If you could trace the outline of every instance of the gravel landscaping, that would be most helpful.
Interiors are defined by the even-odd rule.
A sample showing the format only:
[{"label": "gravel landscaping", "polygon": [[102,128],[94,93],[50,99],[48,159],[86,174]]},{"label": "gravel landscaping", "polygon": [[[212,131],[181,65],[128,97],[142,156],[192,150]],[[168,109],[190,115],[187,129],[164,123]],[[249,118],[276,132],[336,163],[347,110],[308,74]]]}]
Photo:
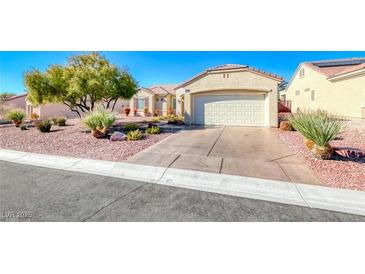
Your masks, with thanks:
[{"label": "gravel landscaping", "polygon": [[[282,131],[278,130],[278,134],[280,139],[297,153],[308,165],[318,177],[324,185],[334,187],[365,191],[365,157],[355,158],[349,158],[338,155],[334,156],[332,160],[319,160],[315,159],[311,156],[310,152],[305,146],[303,142],[303,138],[299,133],[292,131]],[[365,132],[349,125],[346,131],[340,134],[337,139],[331,142],[331,146],[337,149],[341,149],[360,151],[365,151]]]},{"label": "gravel landscaping", "polygon": [[[136,141],[119,141],[113,142],[108,139],[95,139],[86,128],[76,119],[67,121],[67,126],[63,127],[56,126],[52,126],[50,133],[41,133],[35,127],[31,127],[27,130],[23,131],[13,126],[6,125],[0,126],[0,148],[29,152],[56,155],[94,159],[116,161],[122,161],[156,143],[170,135],[170,133],[164,133],[152,135],[146,135],[142,140]],[[122,125],[128,122],[141,122],[145,119],[134,119],[137,121],[123,120],[116,121],[118,125]]]}]

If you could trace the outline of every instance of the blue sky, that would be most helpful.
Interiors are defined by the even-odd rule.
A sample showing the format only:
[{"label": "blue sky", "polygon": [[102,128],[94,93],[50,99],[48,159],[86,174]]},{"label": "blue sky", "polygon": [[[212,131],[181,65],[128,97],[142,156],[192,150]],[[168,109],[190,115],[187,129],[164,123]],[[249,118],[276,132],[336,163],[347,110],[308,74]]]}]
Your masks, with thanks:
[{"label": "blue sky", "polygon": [[[164,83],[180,83],[194,76],[209,67],[227,63],[232,64],[244,64],[273,73],[280,75],[289,80],[291,76],[300,62],[327,59],[332,59],[354,57],[365,57],[365,52],[333,52],[317,51],[297,52],[291,51],[287,52],[283,51],[274,52],[264,51],[259,52],[241,51],[243,52],[223,51],[215,52],[211,51],[197,52],[192,51],[184,52],[162,51],[128,52],[124,51],[120,52],[115,51],[113,52],[100,52],[104,55],[112,62],[122,67],[127,67],[138,82],[140,86],[149,86],[153,84]],[[69,55],[81,53],[79,52],[53,51],[45,52],[38,51],[34,52],[0,52],[0,92],[12,92],[17,94],[25,92],[25,88],[23,84],[23,73],[32,68],[37,68],[43,71],[51,64],[65,64]]]}]

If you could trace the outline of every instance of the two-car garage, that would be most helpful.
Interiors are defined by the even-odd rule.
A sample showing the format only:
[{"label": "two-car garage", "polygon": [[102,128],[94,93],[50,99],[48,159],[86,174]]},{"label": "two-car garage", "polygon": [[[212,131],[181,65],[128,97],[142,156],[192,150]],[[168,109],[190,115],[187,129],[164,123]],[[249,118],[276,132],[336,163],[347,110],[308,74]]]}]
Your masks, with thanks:
[{"label": "two-car garage", "polygon": [[251,126],[265,126],[265,96],[260,94],[261,95],[218,95],[194,96],[193,103],[194,107],[194,124],[217,125],[228,125]]},{"label": "two-car garage", "polygon": [[278,85],[284,78],[243,65],[231,64],[227,64],[208,69],[182,84],[175,89],[178,102],[181,104],[178,108],[184,116],[185,124],[214,125],[254,126],[277,127],[278,121],[278,98],[277,91]]}]

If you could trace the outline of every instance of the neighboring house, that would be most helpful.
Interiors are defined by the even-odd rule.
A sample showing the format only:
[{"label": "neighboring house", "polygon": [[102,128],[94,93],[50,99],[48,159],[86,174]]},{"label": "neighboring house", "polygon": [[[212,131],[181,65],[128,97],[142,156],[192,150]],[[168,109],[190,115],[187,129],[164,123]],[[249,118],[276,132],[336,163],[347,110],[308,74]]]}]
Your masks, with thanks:
[{"label": "neighboring house", "polygon": [[26,106],[26,98],[27,94],[20,94],[22,95],[17,95],[9,98],[5,100],[0,102],[0,116],[3,116],[7,110],[14,108],[20,108],[24,110],[25,112]]},{"label": "neighboring house", "polygon": [[300,110],[313,110],[320,109],[348,117],[361,118],[365,118],[365,58],[352,58],[348,59],[318,61],[301,63],[298,67],[289,84],[286,93],[286,99],[291,101],[291,108],[294,113]]},{"label": "neighboring house", "polygon": [[55,117],[57,116],[60,117],[60,116],[68,118],[77,118],[79,117],[76,112],[71,111],[66,105],[58,103],[51,103],[43,104],[35,106],[30,102],[26,100],[26,113],[28,118],[30,118],[33,113],[37,114],[39,117],[39,119],[43,119]]},{"label": "neighboring house", "polygon": [[163,84],[159,85],[155,85],[151,87],[147,88],[140,88],[133,98],[129,101],[132,114],[137,109],[137,116],[141,116],[145,115],[144,111],[146,107],[147,115],[148,116],[165,115],[169,113],[169,112],[176,113],[176,95],[175,88],[179,85],[175,84]]},{"label": "neighboring house", "polygon": [[[8,99],[1,103],[0,107],[1,112],[0,115],[2,116],[8,109],[17,108],[21,108],[26,112],[27,118],[30,118],[31,114],[34,113],[38,114],[40,119],[51,118],[57,116],[62,116],[68,118],[79,118],[78,113],[71,111],[69,107],[61,103],[50,103],[38,105],[36,106],[27,100],[27,94],[23,94],[21,95],[14,96]],[[114,112],[125,114],[124,109],[129,106],[129,100],[118,100],[114,108]],[[84,113],[80,112],[81,116]]]},{"label": "neighboring house", "polygon": [[284,81],[282,77],[253,68],[246,65],[227,64],[208,69],[191,79],[182,84],[176,88],[177,108],[177,114],[184,114],[185,123],[190,124],[221,125],[262,126],[277,127],[278,119],[278,84]]},{"label": "neighboring house", "polygon": [[[43,104],[35,106],[30,102],[26,100],[26,109],[27,117],[30,117],[31,114],[34,113],[38,114],[40,119],[50,118],[58,116],[60,116],[68,118],[79,118],[77,112],[71,111],[69,107],[61,103],[51,103]],[[124,110],[128,105],[129,107],[129,100],[118,100],[115,105],[114,110],[114,112],[121,113],[119,114],[124,114]],[[83,115],[84,113],[80,111],[80,114]]]}]

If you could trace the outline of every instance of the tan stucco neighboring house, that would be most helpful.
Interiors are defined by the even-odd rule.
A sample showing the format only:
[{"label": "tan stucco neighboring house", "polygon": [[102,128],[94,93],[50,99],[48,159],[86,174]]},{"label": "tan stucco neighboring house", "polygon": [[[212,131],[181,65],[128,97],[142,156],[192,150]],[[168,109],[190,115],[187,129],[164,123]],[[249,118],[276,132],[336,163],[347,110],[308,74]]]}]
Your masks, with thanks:
[{"label": "tan stucco neighboring house", "polygon": [[208,69],[182,84],[176,88],[177,108],[177,114],[184,114],[185,123],[190,124],[219,125],[260,126],[277,127],[278,119],[278,84],[284,81],[282,77],[253,68],[246,65],[228,64]]},{"label": "tan stucco neighboring house", "polygon": [[[60,116],[68,118],[79,118],[78,113],[71,111],[69,107],[63,104],[59,103],[50,103],[38,105],[34,105],[29,101],[27,99],[27,93],[15,96],[14,96],[0,103],[0,113],[1,117],[8,109],[16,108],[20,108],[24,110],[26,114],[28,119],[30,118],[32,113],[36,113],[40,119],[52,118],[53,117]],[[116,103],[114,107],[114,112],[121,113],[119,114],[124,114],[124,109],[129,106],[130,103],[128,99],[123,100],[119,99]]]},{"label": "tan stucco neighboring house", "polygon": [[[79,118],[77,112],[72,111],[69,107],[61,103],[48,103],[35,106],[30,102],[26,99],[26,113],[28,118],[34,113],[38,114],[40,119],[44,119],[49,118],[60,116],[68,118]],[[114,107],[114,112],[121,114],[124,114],[124,109],[129,106],[129,100],[125,99],[119,99],[116,103]],[[82,116],[86,113],[80,112],[81,116]]]},{"label": "tan stucco neighboring house", "polygon": [[146,107],[147,112],[147,116],[165,115],[170,112],[175,113],[176,111],[176,93],[175,88],[179,85],[175,84],[161,84],[159,85],[155,85],[148,88],[140,88],[133,98],[130,101],[131,114],[137,109],[137,116],[141,116],[145,115],[144,111]]},{"label": "tan stucco neighboring house", "polygon": [[288,85],[286,93],[286,99],[291,101],[291,107],[293,113],[299,110],[315,110],[319,109],[331,112],[340,115],[352,118],[365,118],[365,58],[352,58],[345,59],[305,62],[300,64],[297,69]]},{"label": "tan stucco neighboring house", "polygon": [[6,111],[13,108],[20,108],[24,110],[25,112],[26,108],[26,98],[27,94],[22,94],[14,96],[13,96],[3,101],[0,101],[0,116],[3,117]]}]

